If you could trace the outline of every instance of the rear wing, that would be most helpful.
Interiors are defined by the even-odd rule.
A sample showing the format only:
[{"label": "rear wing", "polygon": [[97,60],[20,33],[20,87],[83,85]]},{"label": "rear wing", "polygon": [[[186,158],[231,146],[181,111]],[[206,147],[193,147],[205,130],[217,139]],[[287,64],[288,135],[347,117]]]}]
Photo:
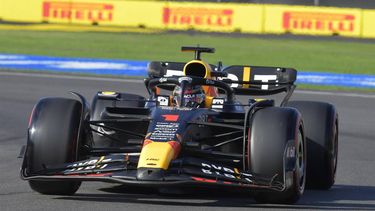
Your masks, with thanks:
[{"label": "rear wing", "polygon": [[[226,67],[221,70],[217,71],[219,68],[217,66],[210,64],[212,70],[211,74],[217,76],[221,75],[221,77],[217,77],[217,80],[230,84],[236,95],[270,95],[288,91],[292,88],[294,88],[294,82],[296,81],[297,71],[292,68],[273,67],[251,66],[247,66],[235,65]],[[183,69],[186,63],[182,62],[169,62],[153,61],[148,64],[148,74],[150,78],[154,78],[174,76],[183,76]]]},{"label": "rear wing", "polygon": [[297,71],[292,68],[271,67],[253,66],[245,66],[235,65],[233,66],[229,66],[221,70],[228,75],[220,80],[230,83],[236,94],[251,95],[267,95],[274,94],[289,90],[293,86],[297,76]]}]

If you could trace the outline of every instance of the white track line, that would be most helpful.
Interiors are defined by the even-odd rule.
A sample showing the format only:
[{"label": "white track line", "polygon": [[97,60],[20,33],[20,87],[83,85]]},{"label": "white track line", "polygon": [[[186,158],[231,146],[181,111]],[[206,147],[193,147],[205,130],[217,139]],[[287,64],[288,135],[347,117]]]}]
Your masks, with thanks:
[{"label": "white track line", "polygon": [[[0,71],[0,75],[9,76],[31,77],[38,78],[46,78],[67,79],[80,80],[101,81],[117,82],[138,83],[143,83],[143,80],[139,79],[130,79],[114,78],[100,77],[84,76],[64,75],[37,73],[32,73],[10,72],[4,72]],[[322,95],[335,96],[351,97],[368,98],[375,98],[375,94],[365,94],[357,93],[341,92],[337,91],[333,92],[329,91],[318,91],[300,90],[296,90],[295,93],[300,94]]]},{"label": "white track line", "polygon": [[327,91],[319,91],[301,90],[296,90],[295,93],[299,94],[303,94],[320,95],[338,96],[348,97],[352,97],[369,98],[375,98],[375,91],[374,89],[374,94],[363,94],[359,93],[341,92],[337,91],[333,92]]}]

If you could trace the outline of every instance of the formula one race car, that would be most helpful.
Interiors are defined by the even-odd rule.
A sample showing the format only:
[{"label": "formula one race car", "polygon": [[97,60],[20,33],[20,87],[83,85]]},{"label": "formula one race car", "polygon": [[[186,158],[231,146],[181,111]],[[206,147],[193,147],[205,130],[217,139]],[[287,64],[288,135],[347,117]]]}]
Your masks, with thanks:
[{"label": "formula one race car", "polygon": [[[230,66],[223,68],[220,61],[217,66],[208,64],[201,60],[201,53],[214,53],[214,48],[190,47],[182,47],[182,50],[195,52],[195,59],[186,63],[152,61],[148,66],[149,77],[143,81],[150,95],[146,98],[138,95],[118,92],[98,92],[94,98],[91,107],[84,97],[77,93],[73,93],[79,100],[64,98],[43,98],[35,105],[30,118],[27,143],[21,152],[24,158],[21,170],[22,179],[27,180],[33,190],[43,194],[55,194],[68,195],[76,192],[82,181],[98,181],[120,183],[125,185],[161,189],[176,188],[222,188],[248,192],[260,203],[295,203],[303,193],[305,188],[329,189],[334,183],[337,163],[338,145],[338,115],[334,106],[328,103],[308,101],[288,101],[295,87],[297,71],[291,68],[248,66]],[[263,96],[276,94],[286,92],[279,106],[275,106],[275,100],[250,98],[244,103],[237,100],[236,95]]]}]

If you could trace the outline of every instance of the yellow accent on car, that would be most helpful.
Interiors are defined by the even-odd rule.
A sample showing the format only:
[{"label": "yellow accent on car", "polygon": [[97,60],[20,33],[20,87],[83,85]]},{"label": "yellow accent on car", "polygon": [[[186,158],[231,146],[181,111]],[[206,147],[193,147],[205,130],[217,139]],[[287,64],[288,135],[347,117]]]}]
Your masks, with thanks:
[{"label": "yellow accent on car", "polygon": [[97,161],[97,165],[98,164],[104,160],[105,156],[101,156],[99,160]]},{"label": "yellow accent on car", "polygon": [[257,99],[253,99],[257,102],[258,102],[266,100],[267,99],[259,98],[255,98]]},{"label": "yellow accent on car", "polygon": [[[186,63],[183,69],[183,72],[185,76],[192,76],[201,77],[207,79],[216,79],[216,78],[211,76],[211,74],[212,70],[210,65],[200,60],[193,60],[187,63]],[[218,92],[216,87],[206,85],[202,85],[203,89],[206,95],[216,97],[218,96]]]},{"label": "yellow accent on car", "polygon": [[205,103],[205,108],[211,108],[212,106],[212,102],[214,97],[212,96],[206,96]]},{"label": "yellow accent on car", "polygon": [[[245,82],[249,82],[251,74],[251,68],[249,67],[244,67],[243,72],[243,81]],[[249,84],[243,84],[243,88],[249,88]]]},{"label": "yellow accent on car", "polygon": [[144,146],[142,149],[137,168],[160,168],[165,170],[168,169],[169,165],[175,154],[175,152],[171,145],[167,142],[151,142]]},{"label": "yellow accent on car", "polygon": [[[189,75],[198,76],[194,74],[202,75],[202,77],[207,79],[211,79],[211,70],[212,72],[210,65],[202,61],[198,60],[193,60],[185,64],[183,71],[184,75],[189,76]],[[204,67],[204,77],[203,74],[200,72],[197,71],[202,71],[202,69],[196,68],[200,66],[192,66],[195,67],[194,72],[190,72],[194,70],[188,68],[193,65],[197,65],[198,64],[202,66],[200,67]]]},{"label": "yellow accent on car", "polygon": [[103,95],[116,95],[116,92],[110,91],[104,91],[100,93]]},{"label": "yellow accent on car", "polygon": [[236,178],[240,179],[242,177],[239,176],[240,174],[239,170],[236,168],[234,168],[235,173],[237,174]]}]

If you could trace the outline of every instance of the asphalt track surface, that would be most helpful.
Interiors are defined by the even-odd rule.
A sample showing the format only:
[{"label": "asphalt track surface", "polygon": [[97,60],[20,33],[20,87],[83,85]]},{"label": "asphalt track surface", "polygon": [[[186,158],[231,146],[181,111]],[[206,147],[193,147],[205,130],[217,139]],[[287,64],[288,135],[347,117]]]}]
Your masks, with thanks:
[{"label": "asphalt track surface", "polygon": [[198,191],[193,194],[161,194],[145,189],[132,189],[114,184],[94,182],[85,182],[74,196],[53,196],[41,195],[32,191],[26,182],[21,180],[19,176],[19,170],[22,160],[17,158],[21,146],[26,143],[26,131],[30,112],[38,99],[48,96],[58,96],[69,97],[68,90],[74,90],[80,92],[90,100],[98,90],[114,90],[135,93],[145,95],[146,91],[141,81],[117,79],[106,79],[82,77],[60,76],[0,72],[0,210],[122,210],[237,210],[280,209],[284,210],[295,209],[318,210],[375,210],[375,94],[346,93],[336,92],[297,91],[292,99],[314,100],[331,102],[337,106],[340,117],[339,148],[339,161],[336,183],[330,191],[317,191],[307,190],[304,195],[296,205],[268,205],[256,204],[248,195],[223,192],[212,192]]}]

